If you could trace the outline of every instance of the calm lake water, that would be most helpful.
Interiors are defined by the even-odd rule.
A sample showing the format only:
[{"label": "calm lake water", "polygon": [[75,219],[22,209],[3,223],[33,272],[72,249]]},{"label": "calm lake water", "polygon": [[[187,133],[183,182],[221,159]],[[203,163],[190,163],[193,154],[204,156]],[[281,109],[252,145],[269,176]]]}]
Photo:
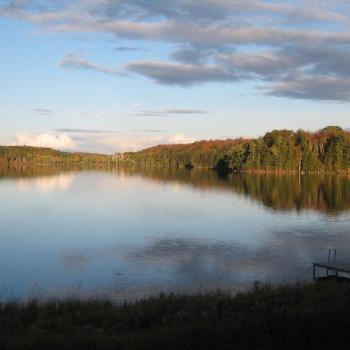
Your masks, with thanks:
[{"label": "calm lake water", "polygon": [[256,280],[274,282],[304,280],[312,278],[312,261],[328,259],[328,248],[337,248],[339,260],[350,260],[350,178],[338,176],[313,176],[231,175],[222,178],[212,171],[159,169],[155,168],[136,170],[127,169],[109,170],[66,170],[50,168],[0,170],[0,299],[36,297],[93,296],[107,296],[115,299],[136,298],[162,292],[197,292],[220,288],[233,290],[248,287]]}]

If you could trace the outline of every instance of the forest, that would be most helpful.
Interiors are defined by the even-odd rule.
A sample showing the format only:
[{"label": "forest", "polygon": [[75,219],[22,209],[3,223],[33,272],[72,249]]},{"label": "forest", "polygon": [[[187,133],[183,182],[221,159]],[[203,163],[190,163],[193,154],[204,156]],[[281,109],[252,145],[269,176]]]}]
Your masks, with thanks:
[{"label": "forest", "polygon": [[204,168],[220,170],[239,171],[284,172],[349,172],[350,166],[350,132],[336,126],[330,126],[315,132],[283,130],[276,130],[266,133],[263,137],[247,139],[241,138],[237,139],[201,141],[184,145],[160,145],[139,151],[112,155],[111,160],[117,164],[142,165],[173,167]]},{"label": "forest", "polygon": [[20,166],[25,165],[65,164],[104,164],[108,162],[108,156],[100,154],[77,152],[73,153],[60,151],[49,148],[36,147],[22,146],[0,146],[0,165]]},{"label": "forest", "polygon": [[249,171],[256,172],[289,172],[293,173],[320,172],[350,172],[350,131],[334,126],[330,126],[315,132],[283,130],[274,130],[267,133],[263,137],[246,139],[245,138],[222,140],[204,140],[189,144],[159,145],[136,152],[116,153],[112,155],[78,152],[64,152],[48,148],[21,146],[0,146],[0,164],[14,165],[37,164],[68,164],[101,165],[111,164],[122,165],[137,165],[188,168],[201,168],[239,172]]}]

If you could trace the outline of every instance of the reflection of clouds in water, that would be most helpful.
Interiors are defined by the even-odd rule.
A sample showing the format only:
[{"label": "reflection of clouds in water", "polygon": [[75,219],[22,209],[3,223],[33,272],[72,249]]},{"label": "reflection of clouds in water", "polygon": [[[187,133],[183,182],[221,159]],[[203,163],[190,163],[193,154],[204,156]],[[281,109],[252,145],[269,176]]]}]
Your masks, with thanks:
[{"label": "reflection of clouds in water", "polygon": [[40,191],[45,193],[57,191],[60,192],[67,192],[70,188],[72,184],[74,178],[74,174],[59,174],[59,175],[34,178],[24,178],[18,179],[16,183],[19,190],[25,191],[34,187]]},{"label": "reflection of clouds in water", "polygon": [[312,275],[312,261],[327,259],[328,247],[338,247],[338,256],[340,260],[350,260],[350,234],[343,230],[330,234],[324,229],[309,229],[297,226],[289,230],[281,230],[272,232],[267,241],[262,240],[255,245],[245,245],[232,241],[223,241],[177,237],[175,235],[152,238],[148,245],[139,248],[133,247],[109,247],[104,250],[63,254],[60,261],[67,270],[80,270],[95,265],[99,266],[106,257],[112,258],[112,265],[108,269],[119,290],[124,290],[126,296],[128,292],[135,294],[142,292],[147,293],[151,286],[170,291],[197,291],[199,286],[208,289],[242,287],[250,285],[256,280],[278,283],[284,281],[292,282],[298,279],[310,279]]},{"label": "reflection of clouds in water", "polygon": [[[81,251],[75,250],[63,251],[58,257],[58,259],[66,271],[72,272],[73,271],[86,269],[88,266],[106,258],[111,258],[122,257],[125,252],[121,247],[108,247],[104,249],[88,250]],[[118,272],[114,274],[123,274],[123,272]]]},{"label": "reflection of clouds in water", "polygon": [[227,283],[249,284],[255,280],[267,280],[273,282],[280,282],[284,279],[292,281],[297,278],[306,279],[311,278],[311,261],[327,259],[327,252],[329,247],[337,246],[341,248],[342,259],[350,260],[349,250],[350,246],[350,235],[345,231],[330,235],[319,230],[312,232],[297,227],[294,231],[281,231],[273,233],[272,239],[255,247],[245,246],[232,242],[199,241],[191,239],[175,238],[161,238],[144,248],[129,253],[127,257],[130,261],[145,268],[160,266],[169,271],[179,283],[192,284],[213,285],[220,280]]},{"label": "reflection of clouds in water", "polygon": [[83,254],[71,253],[66,253],[59,256],[59,259],[63,266],[66,271],[68,271],[83,270],[91,260],[92,259],[88,256]]},{"label": "reflection of clouds in water", "polygon": [[176,182],[175,181],[172,185],[173,192],[177,194],[182,194],[184,189],[183,186],[185,185],[182,183]]},{"label": "reflection of clouds in water", "polygon": [[257,248],[251,248],[246,246],[242,246],[233,242],[222,242],[198,241],[190,239],[168,238],[164,238],[155,242],[149,246],[129,254],[127,258],[132,262],[144,267],[161,266],[169,271],[178,282],[177,283],[196,286],[200,284],[214,287],[218,283],[228,283],[239,282],[236,280],[250,280],[258,279],[257,272],[265,273],[269,272],[279,265],[274,260],[274,256],[266,246],[261,246]]}]

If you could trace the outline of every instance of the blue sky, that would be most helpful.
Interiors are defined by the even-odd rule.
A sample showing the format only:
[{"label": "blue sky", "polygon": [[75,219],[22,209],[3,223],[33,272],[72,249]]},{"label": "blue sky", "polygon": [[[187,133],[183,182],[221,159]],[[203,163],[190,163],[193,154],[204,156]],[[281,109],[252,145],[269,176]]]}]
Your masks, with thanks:
[{"label": "blue sky", "polygon": [[349,2],[340,0],[326,1],[190,0],[70,0],[0,0],[0,39],[3,48],[0,57],[1,94],[0,99],[0,143],[48,146],[63,149],[108,152],[134,150],[160,143],[186,143],[194,140],[259,136],[269,130],[282,128],[316,130],[328,125],[349,126],[350,78],[350,53]]}]

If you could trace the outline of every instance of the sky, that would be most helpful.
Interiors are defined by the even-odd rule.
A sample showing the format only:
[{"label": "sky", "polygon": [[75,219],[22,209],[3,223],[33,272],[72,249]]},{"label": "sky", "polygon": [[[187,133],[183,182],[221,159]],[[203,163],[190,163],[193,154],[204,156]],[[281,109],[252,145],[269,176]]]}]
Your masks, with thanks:
[{"label": "sky", "polygon": [[317,130],[329,125],[349,128],[350,86],[350,1],[334,0],[272,1],[240,0],[0,0],[0,40],[1,44],[0,65],[0,144],[15,145],[49,146],[57,149],[111,153],[136,150],[162,143],[189,143],[197,140],[260,136],[272,129]]}]

